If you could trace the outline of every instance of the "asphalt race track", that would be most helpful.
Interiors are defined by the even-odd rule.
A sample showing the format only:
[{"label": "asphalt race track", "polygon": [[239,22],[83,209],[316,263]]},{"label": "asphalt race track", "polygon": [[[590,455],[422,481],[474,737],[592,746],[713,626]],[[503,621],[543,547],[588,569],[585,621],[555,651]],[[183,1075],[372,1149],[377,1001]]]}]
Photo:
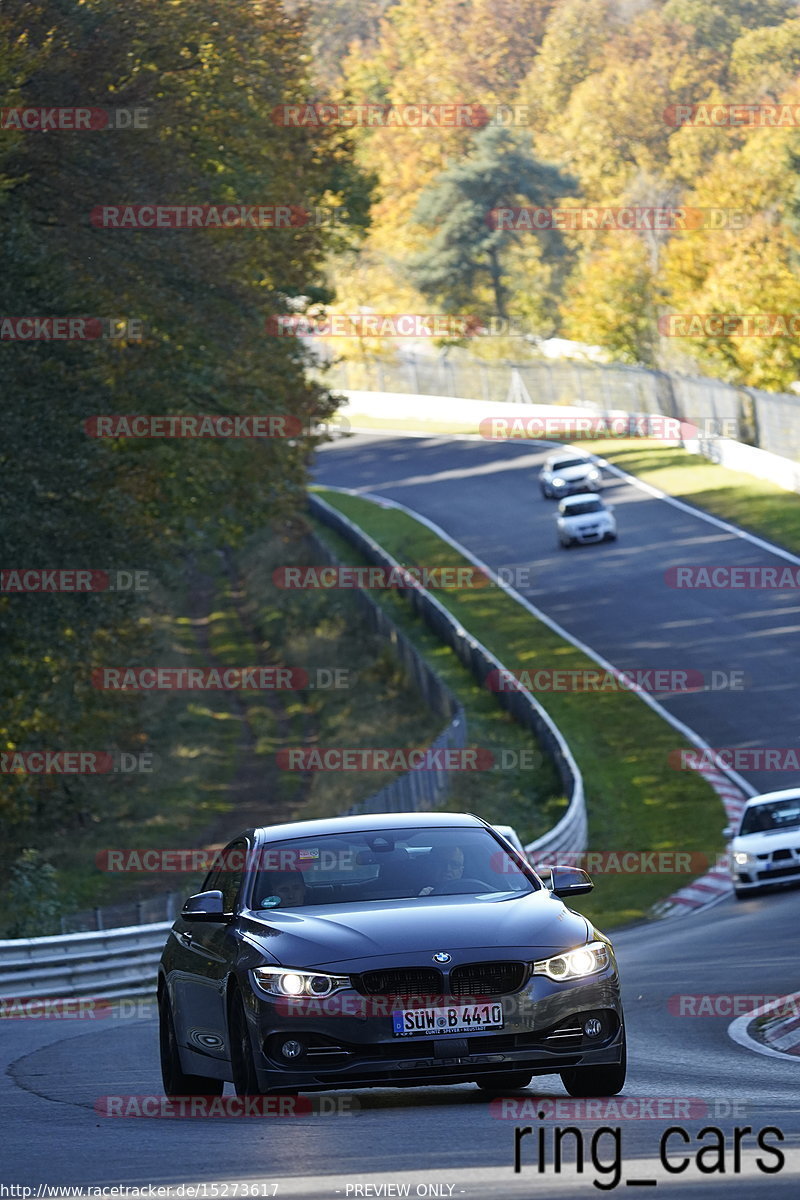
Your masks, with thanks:
[{"label": "asphalt race track", "polygon": [[[800,659],[800,593],[776,590],[732,589],[676,589],[665,584],[665,571],[675,566],[784,566],[785,560],[654,498],[608,473],[602,495],[615,506],[619,532],[618,542],[560,549],[555,531],[556,502],[542,499],[536,479],[547,452],[528,445],[438,437],[429,439],[359,435],[327,445],[319,459],[316,482],[362,490],[400,501],[439,525],[492,568],[528,568],[530,583],[517,589],[564,628],[620,668],[695,669],[710,680],[712,672],[744,672],[744,691],[721,690],[656,696],[669,711],[716,747],[797,748],[800,678],[789,666]],[[760,792],[800,784],[800,772],[744,771],[740,773]]]},{"label": "asphalt race track", "polygon": [[[342,1200],[354,1182],[411,1184],[442,1183],[441,1196],[465,1197],[573,1195],[567,1170],[555,1178],[549,1154],[546,1172],[538,1173],[534,1139],[523,1142],[521,1172],[512,1172],[515,1126],[576,1126],[583,1131],[586,1159],[574,1195],[598,1195],[593,1179],[610,1180],[593,1169],[589,1146],[597,1125],[620,1128],[622,1188],[626,1179],[658,1179],[657,1195],[705,1196],[717,1182],[716,1195],[790,1197],[800,1189],[800,1101],[797,1064],[743,1050],[726,1036],[729,1017],[681,1016],[694,1002],[669,998],[702,994],[780,994],[796,976],[797,912],[800,894],[794,890],[737,904],[730,900],[706,912],[655,926],[640,926],[617,935],[629,1035],[630,1068],[623,1098],[632,1116],[581,1122],[552,1108],[555,1101],[569,1102],[557,1076],[544,1077],[518,1098],[542,1096],[546,1107],[526,1106],[524,1119],[500,1119],[475,1086],[352,1092],[359,1106],[354,1112],[287,1119],[113,1118],[94,1112],[99,1097],[161,1095],[155,1018],[4,1021],[3,1055],[6,1072],[0,1085],[4,1179],[33,1187],[43,1182],[66,1185],[265,1181],[278,1184],[278,1196],[311,1196]],[[728,1149],[726,1175],[701,1176],[692,1159],[683,1175],[670,1177],[658,1164],[659,1140],[672,1124],[687,1130],[688,1148],[677,1134],[668,1145],[668,1160],[674,1165],[707,1143],[696,1140],[701,1128],[777,1127],[785,1136],[786,1163],[777,1175],[755,1173],[733,1175],[732,1149]],[[599,1142],[597,1160],[611,1165],[617,1152]],[[564,1161],[575,1163],[570,1142]],[[749,1134],[742,1147],[755,1146]]]},{"label": "asphalt race track", "polygon": [[[524,1109],[492,1104],[473,1086],[343,1093],[351,1111],[292,1118],[199,1119],[103,1116],[96,1109],[102,1096],[161,1096],[156,1021],[151,1012],[90,1020],[4,1020],[0,1109],[4,1179],[36,1190],[38,1185],[145,1185],[203,1183],[194,1196],[216,1200],[247,1195],[290,1197],[424,1196],[463,1197],[594,1196],[618,1188],[679,1197],[796,1197],[800,1192],[800,1099],[797,1061],[768,1057],[740,1047],[726,1033],[732,1015],[692,1016],[695,995],[778,995],[797,989],[797,931],[800,889],[735,903],[732,899],[696,915],[626,930],[615,937],[623,975],[630,1058],[626,1093],[612,1102],[569,1101],[557,1077],[545,1077],[517,1097]],[[714,745],[794,747],[800,685],[786,667],[798,638],[798,606],[789,592],[675,591],[662,582],[669,565],[775,563],[768,553],[648,497],[625,483],[610,480],[606,498],[617,505],[620,543],[562,552],[556,545],[552,504],[541,500],[535,478],[542,454],[528,447],[454,440],[359,436],[327,446],[319,459],[318,481],[377,492],[401,501],[440,524],[493,567],[532,566],[529,599],[618,666],[744,670],[747,691],[667,697],[664,704]],[[554,1127],[578,1129],[585,1157],[582,1172],[576,1168],[575,1134],[565,1144],[565,1164],[557,1175],[551,1151]],[[698,1135],[708,1125],[725,1130],[724,1172],[714,1171],[713,1134]],[[744,773],[761,790],[798,782],[765,773]],[[521,1172],[513,1173],[515,1127],[534,1128],[521,1143]],[[659,1161],[659,1141],[671,1125],[685,1131],[672,1134],[664,1153],[673,1175]],[[756,1147],[757,1136],[771,1126],[764,1145],[781,1149],[785,1160],[778,1172],[775,1151]],[[734,1160],[733,1130],[744,1128],[740,1163]],[[542,1131],[547,1155],[539,1165],[536,1137]],[[607,1111],[580,1112],[588,1103],[616,1105]]]}]

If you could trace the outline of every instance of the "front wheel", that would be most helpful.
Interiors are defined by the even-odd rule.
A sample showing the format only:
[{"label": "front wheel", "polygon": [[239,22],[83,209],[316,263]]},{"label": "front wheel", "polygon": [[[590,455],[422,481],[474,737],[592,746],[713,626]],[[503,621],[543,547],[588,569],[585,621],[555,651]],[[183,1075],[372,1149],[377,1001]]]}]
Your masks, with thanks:
[{"label": "front wheel", "polygon": [[480,1089],[489,1094],[497,1095],[512,1091],[522,1090],[528,1086],[532,1079],[532,1074],[524,1071],[507,1072],[489,1076],[485,1079],[479,1079],[475,1081]]},{"label": "front wheel", "polygon": [[224,1084],[222,1080],[184,1073],[181,1064],[171,1005],[165,989],[158,998],[160,1055],[162,1079],[165,1095],[169,1097],[196,1096],[220,1096],[223,1092]]},{"label": "front wheel", "polygon": [[232,998],[229,1016],[229,1037],[234,1088],[237,1096],[250,1096],[263,1094],[258,1083],[242,994],[237,990]]},{"label": "front wheel", "polygon": [[626,1047],[623,1041],[621,1062],[617,1064],[606,1064],[594,1066],[574,1068],[560,1072],[562,1082],[569,1095],[575,1097],[602,1097],[615,1095],[622,1091],[626,1077]]}]

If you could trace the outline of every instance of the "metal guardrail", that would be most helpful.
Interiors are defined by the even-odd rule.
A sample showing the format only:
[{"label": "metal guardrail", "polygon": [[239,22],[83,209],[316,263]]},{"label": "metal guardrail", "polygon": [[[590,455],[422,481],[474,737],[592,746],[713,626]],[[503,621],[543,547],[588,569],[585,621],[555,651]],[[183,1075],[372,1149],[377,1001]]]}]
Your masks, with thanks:
[{"label": "metal guardrail", "polygon": [[[430,750],[466,747],[467,725],[464,710],[452,693],[378,603],[362,589],[355,589],[354,597],[370,627],[383,636],[424,698],[429,708],[448,717],[448,723],[430,744]],[[374,794],[350,807],[342,815],[383,812],[421,811],[435,808],[443,802],[450,788],[450,779],[448,771],[420,769],[401,775]],[[317,553],[329,563],[342,565],[334,551],[312,532],[311,539]]]},{"label": "metal guardrail", "polygon": [[135,926],[106,931],[0,941],[0,1000],[77,996],[114,998],[153,992],[156,968],[171,921],[143,926]]},{"label": "metal guardrail", "polygon": [[522,403],[589,405],[600,411],[614,409],[676,418],[688,422],[728,422],[718,432],[732,439],[789,458],[800,459],[800,395],[768,392],[749,387],[737,386],[712,377],[699,377],[617,363],[609,364],[568,359],[547,359],[510,362],[492,362],[472,357],[467,351],[452,348],[445,357],[407,353],[393,362],[375,357],[331,365],[324,375],[325,385],[334,390],[371,390],[420,395],[471,398],[485,402],[515,400]]},{"label": "metal guardrail", "polygon": [[[153,993],[157,965],[171,921],[95,932],[84,932],[35,938],[0,940],[0,1013],[3,1001],[52,997],[94,997],[113,998]],[[580,851],[586,848],[587,826],[582,777],[567,744],[554,722],[529,692],[516,690],[497,693],[498,700],[550,750],[570,800],[567,811],[552,830],[524,848],[541,862],[542,855]],[[423,693],[451,717],[431,746],[466,746],[466,720],[460,704],[377,603],[361,591],[364,615],[390,640]],[[413,587],[399,590],[410,597],[412,606],[482,683],[489,671],[503,669],[499,660],[465,630],[439,601],[427,592]],[[414,770],[347,812],[415,811],[432,808],[443,799],[448,787],[447,772]],[[309,499],[317,516],[358,548],[369,560],[390,570],[401,565],[361,530],[317,496]],[[320,542],[319,550],[335,559],[332,550]]]}]

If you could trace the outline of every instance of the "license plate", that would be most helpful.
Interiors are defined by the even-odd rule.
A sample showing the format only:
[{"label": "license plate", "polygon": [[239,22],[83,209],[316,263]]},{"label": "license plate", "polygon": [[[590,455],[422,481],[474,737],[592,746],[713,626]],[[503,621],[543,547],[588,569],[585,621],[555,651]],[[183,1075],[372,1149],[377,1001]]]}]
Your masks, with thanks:
[{"label": "license plate", "polygon": [[403,1037],[472,1033],[503,1028],[503,1009],[500,1003],[457,1005],[427,1008],[394,1010],[392,1014],[394,1036]]}]

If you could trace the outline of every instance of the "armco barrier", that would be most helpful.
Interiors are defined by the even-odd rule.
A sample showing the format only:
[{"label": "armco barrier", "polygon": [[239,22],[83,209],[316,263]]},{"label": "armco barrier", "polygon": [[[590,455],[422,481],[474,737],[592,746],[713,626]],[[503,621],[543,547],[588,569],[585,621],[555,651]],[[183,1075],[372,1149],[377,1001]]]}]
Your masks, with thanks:
[{"label": "armco barrier", "polygon": [[171,922],[96,932],[0,941],[0,999],[81,996],[101,996],[109,998],[154,992],[156,968]]},{"label": "armco barrier", "polygon": [[[430,709],[448,717],[448,723],[430,744],[432,750],[466,747],[467,724],[465,713],[455,697],[389,617],[383,608],[361,589],[355,589],[352,596],[360,608],[368,625],[383,636],[424,698]],[[398,777],[371,796],[354,804],[341,815],[368,813],[430,810],[443,802],[449,790],[450,778],[447,770],[414,770]],[[316,552],[329,563],[342,565],[333,550],[321,539],[312,534],[311,540]]]},{"label": "armco barrier", "polygon": [[[141,926],[25,939],[0,940],[0,1000],[90,996],[111,998],[153,993],[158,962],[171,921]],[[551,752],[570,800],[566,812],[553,829],[524,848],[536,860],[587,848],[587,824],[582,777],[565,740],[549,716],[527,691],[498,692],[497,698]],[[461,706],[379,606],[363,592],[355,591],[367,619],[391,640],[406,668],[432,705],[451,715],[448,724],[431,746],[466,746],[466,721]],[[403,590],[422,617],[457,653],[479,681],[503,665],[479,642],[470,636],[431,594],[411,587]],[[448,784],[447,773],[417,771],[400,778],[347,812],[417,811],[432,808],[444,798]],[[309,497],[315,515],[358,548],[370,561],[391,569],[401,565],[369,537],[319,497]],[[317,539],[319,552],[336,561],[332,551]]]}]

